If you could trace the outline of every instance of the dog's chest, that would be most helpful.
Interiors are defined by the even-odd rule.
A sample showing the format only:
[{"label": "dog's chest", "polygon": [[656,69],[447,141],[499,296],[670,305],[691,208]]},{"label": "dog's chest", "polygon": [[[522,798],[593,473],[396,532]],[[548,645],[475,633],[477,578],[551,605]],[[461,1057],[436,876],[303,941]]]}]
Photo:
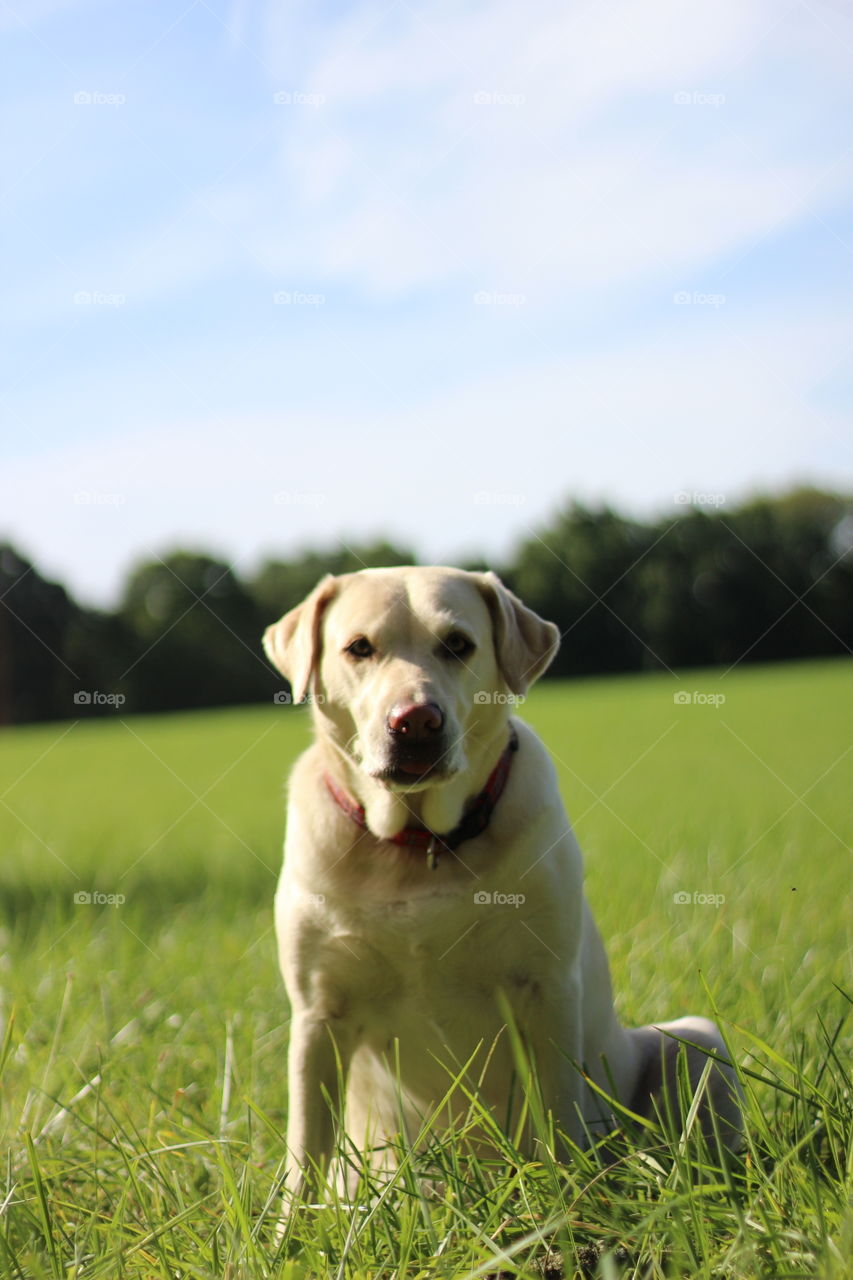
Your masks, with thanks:
[{"label": "dog's chest", "polygon": [[463,894],[435,892],[380,903],[342,904],[337,912],[332,904],[333,937],[346,947],[336,964],[349,1003],[359,1007],[362,1020],[384,1024],[411,1013],[439,1021],[468,1015],[485,998],[492,1007],[495,988],[525,984],[531,969],[529,935],[520,918],[518,907],[508,902],[483,901],[488,895],[466,890]]}]

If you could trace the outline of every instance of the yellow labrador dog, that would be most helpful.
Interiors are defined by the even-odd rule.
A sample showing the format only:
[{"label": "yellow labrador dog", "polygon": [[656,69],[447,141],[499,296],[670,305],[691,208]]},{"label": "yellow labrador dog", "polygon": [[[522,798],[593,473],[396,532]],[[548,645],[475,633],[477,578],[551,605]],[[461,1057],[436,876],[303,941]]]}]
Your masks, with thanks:
[{"label": "yellow labrador dog", "polygon": [[[709,1056],[728,1057],[716,1025],[696,1016],[629,1030],[616,1019],[605,951],[584,897],[582,859],[560,796],[554,767],[540,739],[510,710],[556,655],[559,631],[522,604],[493,574],[419,567],[369,570],[323,580],[305,601],[268,629],[263,640],[268,658],[291,683],[294,700],[311,697],[316,740],[297,762],[291,776],[284,865],[276,897],[276,925],[281,967],[292,1011],[289,1053],[288,1188],[298,1195],[313,1186],[313,1170],[327,1168],[335,1140],[333,1108],[344,1114],[347,1138],[372,1161],[383,1161],[383,1141],[406,1125],[411,1135],[439,1103],[449,1120],[469,1107],[463,1089],[445,1099],[452,1076],[460,1073],[501,1123],[511,1125],[520,1105],[517,1052],[519,1037],[538,1076],[541,1100],[563,1134],[580,1143],[614,1120],[582,1074],[638,1112],[649,1113],[652,1099],[673,1082],[679,1040],[686,1041],[689,1077],[695,1086]],[[705,1089],[726,1138],[735,1146],[740,1125],[736,1082],[727,1065],[713,1065]],[[515,1056],[508,1021],[517,1028]]]}]

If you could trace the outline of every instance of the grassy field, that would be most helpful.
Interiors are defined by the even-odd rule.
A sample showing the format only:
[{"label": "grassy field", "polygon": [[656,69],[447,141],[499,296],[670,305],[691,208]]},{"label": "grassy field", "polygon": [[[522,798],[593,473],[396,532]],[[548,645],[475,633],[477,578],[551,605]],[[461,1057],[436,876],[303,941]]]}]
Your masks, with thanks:
[{"label": "grassy field", "polygon": [[287,1018],[274,952],[271,906],[283,828],[283,777],[310,734],[305,712],[279,707],[11,730],[0,735],[0,1081],[1,1093],[0,1273],[16,1277],[295,1277],[546,1276],[847,1277],[853,1252],[849,1005],[853,815],[853,664],[835,662],[689,675],[678,703],[672,679],[654,676],[539,686],[522,710],[555,754],[565,798],[585,852],[589,894],[610,953],[618,1004],[626,1021],[716,1010],[744,1074],[749,1110],[748,1150],[732,1167],[719,1166],[696,1135],[620,1134],[566,1166],[524,1164],[505,1143],[492,1162],[472,1159],[461,1134],[433,1142],[430,1154],[448,1185],[442,1200],[424,1201],[408,1164],[396,1185],[354,1211],[335,1207],[295,1217],[281,1246],[272,1242],[283,1147]]}]

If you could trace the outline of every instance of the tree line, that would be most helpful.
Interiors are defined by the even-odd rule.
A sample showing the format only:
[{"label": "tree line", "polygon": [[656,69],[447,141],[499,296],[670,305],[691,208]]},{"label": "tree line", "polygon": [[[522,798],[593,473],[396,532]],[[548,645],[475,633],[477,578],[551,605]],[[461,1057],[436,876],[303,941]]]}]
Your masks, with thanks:
[{"label": "tree line", "polygon": [[[505,564],[490,565],[537,612],[558,624],[564,639],[549,675],[564,677],[839,655],[853,653],[853,499],[813,489],[797,489],[780,496],[756,498],[727,511],[686,504],[678,516],[650,521],[635,520],[606,506],[595,509],[571,501],[555,518],[523,539]],[[381,541],[349,548],[314,549],[286,559],[267,559],[253,575],[240,576],[229,563],[199,551],[178,550],[132,568],[112,612],[83,607],[60,585],[46,580],[13,546],[0,543],[0,724],[115,714],[149,713],[269,701],[286,689],[259,649],[263,628],[301,600],[325,572],[346,573],[363,567],[417,563],[412,550]]]}]

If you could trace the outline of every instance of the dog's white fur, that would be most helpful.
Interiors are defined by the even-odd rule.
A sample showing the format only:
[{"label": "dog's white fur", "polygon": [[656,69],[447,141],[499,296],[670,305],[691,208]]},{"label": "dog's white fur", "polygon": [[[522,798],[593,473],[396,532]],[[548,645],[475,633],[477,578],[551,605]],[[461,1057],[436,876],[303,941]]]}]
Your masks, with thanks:
[{"label": "dog's white fur", "polygon": [[[482,789],[507,744],[511,705],[548,666],[559,644],[558,629],[527,608],[492,575],[442,568],[393,568],[325,578],[305,601],[268,629],[263,640],[268,657],[290,682],[297,701],[310,692],[316,739],[292,771],[284,865],[276,897],[276,923],[281,967],[292,1011],[289,1054],[288,1188],[305,1193],[313,1167],[327,1165],[334,1145],[334,1119],[325,1095],[345,1108],[346,1134],[359,1150],[381,1162],[383,1140],[407,1125],[411,1134],[447,1092],[451,1076],[467,1066],[465,1078],[502,1124],[512,1124],[521,1102],[507,1008],[540,1080],[542,1101],[561,1131],[578,1142],[613,1119],[577,1068],[638,1112],[650,1112],[650,1099],[673,1084],[678,1037],[700,1047],[686,1051],[690,1079],[696,1084],[709,1053],[728,1057],[717,1026],[699,1017],[628,1030],[615,1016],[605,950],[584,897],[582,859],[561,800],[554,768],[542,743],[525,723],[512,719],[519,741],[506,786],[487,829],[429,870],[424,853],[388,842],[407,825],[447,834]],[[444,722],[434,767],[426,776],[391,774],[400,740],[388,727],[394,708],[430,703],[440,708]],[[714,1064],[707,1089],[725,1135],[736,1146],[740,1112],[731,1069]],[[363,830],[334,802],[323,776],[328,775],[366,810]],[[444,1104],[448,1119],[469,1105],[459,1089]],[[450,652],[461,634],[475,646],[458,658]],[[373,647],[368,657],[348,651],[362,637]],[[340,1080],[346,1081],[345,1100],[337,1097]]]}]

